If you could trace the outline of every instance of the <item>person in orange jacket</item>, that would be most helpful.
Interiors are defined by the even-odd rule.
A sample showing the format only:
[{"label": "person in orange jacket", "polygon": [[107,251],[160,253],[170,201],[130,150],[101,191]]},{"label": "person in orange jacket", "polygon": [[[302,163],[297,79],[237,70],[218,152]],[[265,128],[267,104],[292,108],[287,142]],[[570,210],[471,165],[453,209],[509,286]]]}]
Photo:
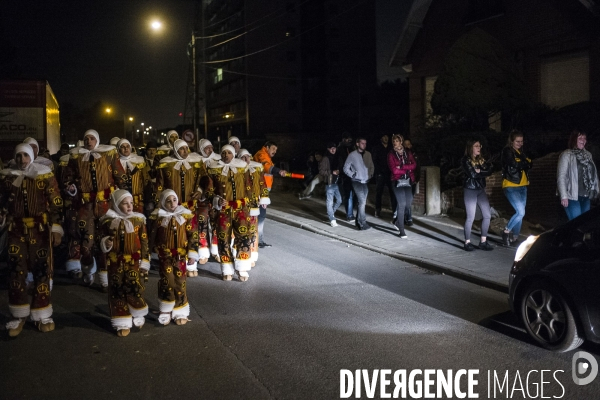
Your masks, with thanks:
[{"label": "person in orange jacket", "polygon": [[[279,175],[284,177],[288,172],[275,166],[272,161],[272,157],[277,153],[277,143],[268,140],[261,149],[257,151],[253,158],[256,161],[262,164],[264,169],[264,177],[266,185],[269,191],[271,190],[273,181],[273,175]],[[264,224],[266,216],[266,212],[267,204],[262,204],[259,208],[258,224],[259,248],[269,247],[272,246],[264,241]]]}]

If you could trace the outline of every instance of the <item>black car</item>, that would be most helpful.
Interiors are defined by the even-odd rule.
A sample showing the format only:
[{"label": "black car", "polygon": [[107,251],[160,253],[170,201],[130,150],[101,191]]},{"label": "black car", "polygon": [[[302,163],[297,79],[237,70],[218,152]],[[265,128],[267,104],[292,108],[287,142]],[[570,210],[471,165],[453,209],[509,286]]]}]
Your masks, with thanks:
[{"label": "black car", "polygon": [[544,348],[556,351],[567,351],[577,348],[585,340],[600,343],[600,207],[596,207],[567,223],[538,236],[531,236],[519,246],[510,274],[509,285],[509,300],[511,308],[522,320],[529,335]]}]

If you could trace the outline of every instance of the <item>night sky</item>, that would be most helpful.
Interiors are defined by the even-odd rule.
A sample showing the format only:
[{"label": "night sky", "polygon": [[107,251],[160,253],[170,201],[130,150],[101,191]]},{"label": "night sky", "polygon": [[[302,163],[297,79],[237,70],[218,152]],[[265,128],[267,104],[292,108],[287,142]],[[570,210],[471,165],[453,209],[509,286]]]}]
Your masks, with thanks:
[{"label": "night sky", "polygon": [[[0,20],[0,38],[17,49],[16,62],[26,77],[39,78],[48,80],[60,104],[71,103],[80,108],[86,108],[99,101],[112,106],[114,119],[133,116],[137,125],[141,122],[160,128],[172,127],[183,122],[178,114],[184,111],[189,65],[186,48],[190,40],[194,18],[195,0],[162,1],[110,0],[106,1],[56,0],[4,0],[1,7]],[[388,69],[387,65],[411,0],[377,0],[378,73],[380,80],[395,79],[401,76],[398,69]],[[163,22],[163,30],[159,35],[150,29],[149,25],[154,16]]]}]

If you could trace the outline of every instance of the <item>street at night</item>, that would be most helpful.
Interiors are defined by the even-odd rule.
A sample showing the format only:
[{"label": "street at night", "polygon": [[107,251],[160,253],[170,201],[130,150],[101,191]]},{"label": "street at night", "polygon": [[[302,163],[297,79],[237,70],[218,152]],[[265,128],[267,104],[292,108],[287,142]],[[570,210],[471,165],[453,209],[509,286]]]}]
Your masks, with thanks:
[{"label": "street at night", "polygon": [[[327,399],[340,397],[340,370],[381,370],[422,369],[479,370],[477,390],[480,398],[488,398],[488,372],[497,374],[501,384],[508,370],[508,386],[496,388],[497,398],[531,398],[540,387],[540,371],[545,370],[544,396],[571,399],[594,398],[599,389],[598,381],[586,386],[575,386],[571,378],[571,354],[551,353],[533,344],[508,308],[505,294],[407,264],[386,256],[269,220],[268,234],[273,247],[262,250],[248,282],[222,282],[218,264],[212,261],[205,265],[197,278],[188,279],[188,291],[192,311],[188,325],[163,327],[156,322],[156,275],[152,273],[145,293],[152,310],[142,331],[134,330],[126,339],[118,338],[111,331],[105,295],[96,290],[71,284],[60,278],[54,288],[56,332],[42,334],[28,326],[19,337],[0,344],[0,356],[13,371],[28,371],[22,374],[1,374],[6,398],[135,398],[302,398]],[[598,355],[597,346],[584,346],[584,350]],[[554,380],[552,373],[561,370],[555,375],[564,389]],[[521,390],[529,390],[529,395],[523,396]],[[387,392],[393,393],[393,381]],[[368,398],[363,387],[362,398]]]},{"label": "street at night", "polygon": [[0,399],[384,399],[388,398],[573,399],[600,399],[600,173],[600,0],[86,0],[4,0],[0,11]]}]

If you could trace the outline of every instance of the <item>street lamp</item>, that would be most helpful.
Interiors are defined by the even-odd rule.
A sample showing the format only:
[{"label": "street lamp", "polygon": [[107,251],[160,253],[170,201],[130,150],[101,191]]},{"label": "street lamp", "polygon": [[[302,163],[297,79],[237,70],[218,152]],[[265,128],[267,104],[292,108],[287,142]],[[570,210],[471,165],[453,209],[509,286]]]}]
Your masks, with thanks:
[{"label": "street lamp", "polygon": [[[199,121],[198,94],[198,81],[197,64],[196,41],[197,37],[195,32],[192,31],[191,43],[192,63],[193,87],[193,127],[194,134],[196,135],[196,148],[199,148],[199,134],[198,129]],[[206,104],[203,105],[204,113],[203,117],[204,121],[204,137],[207,137],[208,123],[207,121]],[[206,79],[206,69],[204,63],[203,66],[202,76]],[[201,85],[202,94],[204,99],[205,86]],[[202,50],[202,55],[204,60],[204,50]]]},{"label": "street lamp", "polygon": [[154,31],[160,31],[162,28],[162,22],[157,20],[153,20],[150,25],[151,27]]},{"label": "street lamp", "polygon": [[[134,140],[134,126],[133,124],[134,118],[130,116],[129,118],[128,116],[128,120],[131,124],[131,141],[133,144]],[[124,122],[124,128],[125,138],[127,135],[127,130]],[[125,117],[124,118],[125,120]]]}]

